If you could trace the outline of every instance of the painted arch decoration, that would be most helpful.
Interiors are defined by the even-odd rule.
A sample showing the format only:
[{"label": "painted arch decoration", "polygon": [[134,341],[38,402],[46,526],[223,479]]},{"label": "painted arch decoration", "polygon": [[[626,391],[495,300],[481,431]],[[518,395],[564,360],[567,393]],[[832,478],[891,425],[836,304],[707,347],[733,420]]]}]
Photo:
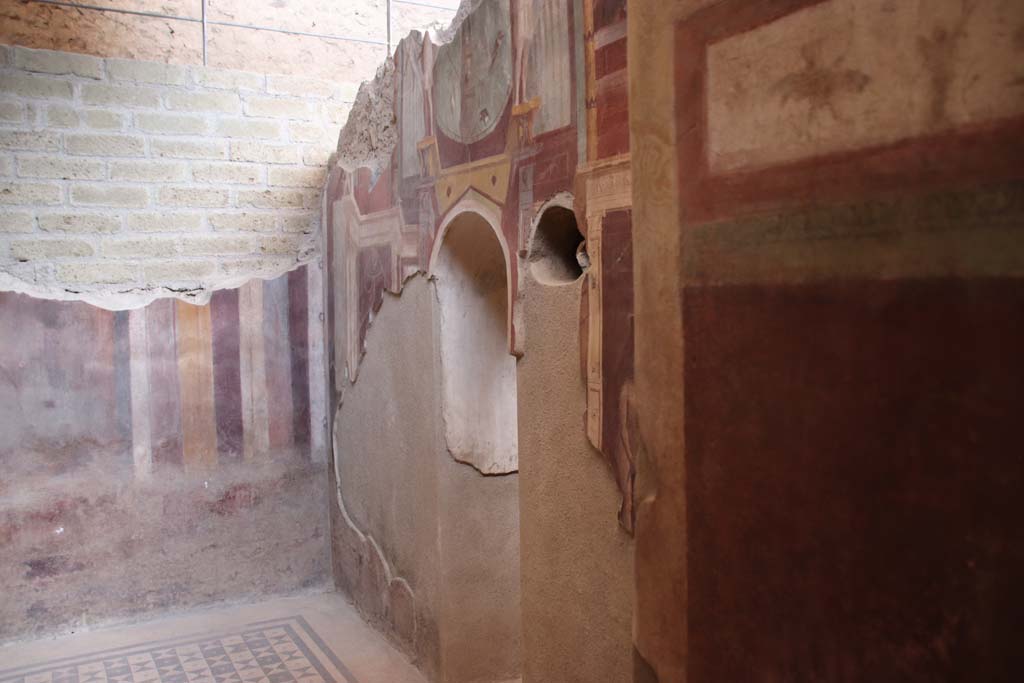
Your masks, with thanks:
[{"label": "painted arch decoration", "polygon": [[499,236],[508,256],[509,284],[508,351],[517,356],[525,351],[519,294],[525,277],[531,228],[540,209],[556,195],[574,196],[574,210],[591,259],[580,309],[582,371],[588,394],[588,410],[581,427],[606,459],[623,495],[619,521],[630,532],[633,526],[634,428],[631,413],[632,357],[632,274],[630,172],[626,70],[625,0],[489,0],[478,4],[445,45],[436,45],[429,37],[415,32],[401,42],[395,53],[394,110],[399,139],[383,171],[332,169],[325,195],[332,381],[335,403],[346,385],[356,380],[367,331],[387,292],[399,293],[406,278],[429,269],[446,224],[469,203],[487,207],[499,226]]}]

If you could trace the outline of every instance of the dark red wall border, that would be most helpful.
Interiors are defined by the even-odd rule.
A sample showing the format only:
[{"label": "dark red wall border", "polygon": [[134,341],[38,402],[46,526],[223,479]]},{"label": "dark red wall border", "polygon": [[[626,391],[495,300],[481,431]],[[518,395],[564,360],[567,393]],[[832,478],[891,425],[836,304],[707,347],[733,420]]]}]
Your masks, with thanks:
[{"label": "dark red wall border", "polygon": [[707,49],[710,44],[772,22],[794,12],[829,0],[781,0],[752,3],[747,0],[725,0],[692,15],[676,26],[676,106],[682,222],[703,223],[749,213],[820,201],[833,202],[873,195],[931,189],[963,184],[968,181],[997,181],[1024,178],[1024,115],[938,134],[906,139],[897,143],[819,156],[765,168],[711,175],[707,157]]}]

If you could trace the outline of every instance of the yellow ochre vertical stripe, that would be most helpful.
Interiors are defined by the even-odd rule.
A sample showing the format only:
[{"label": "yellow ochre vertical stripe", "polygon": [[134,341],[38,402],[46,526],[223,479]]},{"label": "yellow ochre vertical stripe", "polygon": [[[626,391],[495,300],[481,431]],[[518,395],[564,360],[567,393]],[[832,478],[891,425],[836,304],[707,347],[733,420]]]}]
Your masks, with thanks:
[{"label": "yellow ochre vertical stripe", "polygon": [[213,469],[217,464],[217,444],[213,365],[212,326],[209,306],[197,306],[181,301],[176,301],[178,366],[182,416],[183,457],[186,470]]}]

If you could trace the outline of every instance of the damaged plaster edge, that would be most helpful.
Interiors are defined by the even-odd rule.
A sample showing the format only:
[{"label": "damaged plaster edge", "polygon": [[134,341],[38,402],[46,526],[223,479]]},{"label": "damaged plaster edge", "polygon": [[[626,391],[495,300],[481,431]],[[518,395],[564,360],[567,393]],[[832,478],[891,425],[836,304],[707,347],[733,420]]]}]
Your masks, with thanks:
[{"label": "damaged plaster edge", "polygon": [[[358,358],[354,368],[348,368],[346,363],[347,376],[345,382],[346,386],[356,384],[359,376],[359,371],[367,354],[370,345],[369,338],[379,311],[383,309],[386,298],[382,296],[381,303],[377,309],[371,312],[362,346],[359,350]],[[382,294],[395,299],[400,299],[407,283],[418,277],[423,277],[432,280],[423,268],[418,269],[404,276],[398,285],[396,291],[386,287]],[[343,392],[344,387],[338,387],[339,398],[337,409],[341,407]]]},{"label": "damaged plaster edge", "polygon": [[395,49],[378,68],[374,78],[361,83],[347,119],[339,134],[334,166],[350,173],[363,167],[376,175],[387,167],[398,141],[397,119],[394,106],[396,89],[395,84],[396,73],[395,56],[409,40],[421,45],[424,40],[430,40],[435,49],[451,43],[462,24],[485,0],[463,0],[447,28],[437,24],[426,27],[423,31],[413,30],[397,44]]},{"label": "damaged plaster edge", "polygon": [[502,477],[516,475],[520,472],[518,468],[508,469],[483,470],[476,464],[456,454],[447,442],[447,433],[445,434],[446,448],[447,452],[454,462],[471,468],[483,477]]},{"label": "damaged plaster edge", "polygon": [[[335,495],[340,513],[347,527],[354,533],[361,543],[368,545],[372,550],[383,570],[386,588],[389,593],[393,584],[401,587],[409,595],[415,614],[416,608],[415,594],[410,583],[404,577],[397,575],[381,547],[371,533],[361,530],[351,516],[345,505],[336,454],[338,453],[336,429],[337,419],[332,430],[331,438],[332,448],[332,459],[334,459],[334,471]],[[413,641],[406,645],[415,648],[415,630],[413,635]],[[388,600],[388,594],[381,595],[382,601]],[[414,616],[413,623],[415,629],[417,622]],[[338,411],[342,408],[339,400]],[[384,618],[386,614],[376,616]]]},{"label": "damaged plaster edge", "polygon": [[[466,466],[474,470],[480,475],[486,477],[500,477],[518,474],[520,468],[508,469],[499,468],[485,470],[480,468],[476,463],[470,461],[467,456],[461,455],[452,447],[448,437],[449,431],[447,411],[441,409],[441,418],[444,426],[443,434],[446,452],[453,461],[460,465]],[[436,274],[429,274],[427,279],[433,293],[433,300],[436,310],[440,311],[440,295],[438,287],[438,279]],[[443,374],[444,361],[441,353],[438,353],[438,362],[441,366],[441,370]],[[511,354],[516,360],[517,366],[521,357]]]},{"label": "damaged plaster edge", "polygon": [[320,254],[313,253],[286,264],[279,263],[271,267],[255,267],[241,274],[223,277],[214,282],[193,283],[176,286],[169,284],[126,284],[118,288],[108,285],[83,285],[81,289],[76,289],[71,285],[31,283],[0,270],[0,293],[10,292],[44,300],[71,302],[82,302],[101,309],[112,311],[121,311],[145,308],[157,300],[170,298],[199,306],[208,305],[214,293],[221,290],[237,289],[254,280],[270,281],[281,277],[303,266],[320,263]]},{"label": "damaged plaster edge", "polygon": [[380,546],[371,533],[361,530],[351,517],[344,502],[344,498],[341,491],[340,476],[335,468],[336,497],[340,512],[347,526],[356,534],[360,541],[369,544],[373,549],[385,572],[385,578],[389,585],[394,582],[402,584],[412,593],[411,587],[406,579],[396,574]]},{"label": "damaged plaster edge", "polygon": [[[339,134],[338,144],[331,158],[323,195],[324,209],[323,215],[328,216],[329,189],[335,168],[352,173],[363,167],[378,175],[388,165],[398,141],[397,118],[394,110],[395,70],[394,55],[398,53],[406,42],[411,40],[419,44],[427,37],[436,49],[452,42],[458,30],[466,20],[485,0],[462,0],[448,27],[427,27],[425,31],[413,30],[397,44],[395,50],[378,68],[374,79],[362,82],[348,117]],[[354,386],[369,345],[368,339],[375,315],[371,313],[363,343],[354,367],[347,367],[345,383]],[[404,275],[395,290],[385,289],[385,293],[399,298],[409,280],[422,275],[429,277],[425,267],[420,267],[414,272]],[[358,130],[366,128],[367,121],[383,124],[384,130],[365,131],[361,137]],[[340,408],[343,389],[339,387],[338,410]],[[324,226],[323,230],[331,230],[332,226]]]},{"label": "damaged plaster edge", "polygon": [[[386,304],[388,298],[395,299],[400,299],[407,284],[414,279],[421,277],[425,279],[433,294],[433,301],[439,305],[439,298],[436,275],[428,275],[425,270],[419,269],[404,277],[398,286],[398,290],[384,289],[378,313],[371,315],[367,328],[356,368],[350,370],[351,375],[346,381],[345,385],[337,388],[338,397],[337,404],[334,410],[334,424],[337,424],[337,417],[343,407],[345,388],[357,383],[359,371],[371,345],[371,335],[374,328],[374,320]],[[460,456],[451,446],[448,440],[447,418],[443,410],[441,417],[445,427],[443,431],[446,451],[454,462],[471,468],[483,477],[498,477],[518,474],[519,468],[510,469],[483,470],[475,463],[469,461],[466,456]],[[335,468],[337,472],[337,462],[335,457]],[[519,357],[513,356],[518,363]]]}]

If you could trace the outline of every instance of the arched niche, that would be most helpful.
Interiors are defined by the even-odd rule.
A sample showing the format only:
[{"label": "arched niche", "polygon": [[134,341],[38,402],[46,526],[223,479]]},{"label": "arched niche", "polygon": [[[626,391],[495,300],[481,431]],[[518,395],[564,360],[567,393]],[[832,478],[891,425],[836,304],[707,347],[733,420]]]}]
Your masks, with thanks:
[{"label": "arched niche", "polygon": [[453,457],[485,474],[503,474],[518,471],[516,360],[509,352],[508,333],[510,316],[508,250],[501,238],[497,223],[480,212],[468,209],[457,213],[443,225],[432,260],[431,274],[435,282],[439,307],[439,327],[442,380],[442,403],[447,446]]}]

